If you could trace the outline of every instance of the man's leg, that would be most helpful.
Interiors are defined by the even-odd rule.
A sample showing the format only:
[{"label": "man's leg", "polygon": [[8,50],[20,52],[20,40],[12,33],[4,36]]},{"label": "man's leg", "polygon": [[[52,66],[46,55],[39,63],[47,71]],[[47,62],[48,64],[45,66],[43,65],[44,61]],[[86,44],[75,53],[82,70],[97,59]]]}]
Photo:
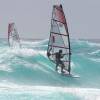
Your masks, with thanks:
[{"label": "man's leg", "polygon": [[63,62],[61,62],[61,72],[64,73],[63,68],[64,70],[65,66]]}]

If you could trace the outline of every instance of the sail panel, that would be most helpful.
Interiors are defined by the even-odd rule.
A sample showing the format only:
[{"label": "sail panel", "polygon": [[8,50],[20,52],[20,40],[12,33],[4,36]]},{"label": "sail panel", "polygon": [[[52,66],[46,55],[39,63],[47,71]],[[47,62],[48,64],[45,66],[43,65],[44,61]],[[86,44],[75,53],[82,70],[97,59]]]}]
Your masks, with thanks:
[{"label": "sail panel", "polygon": [[56,21],[52,20],[51,23],[51,32],[56,33],[60,33],[60,31],[58,27],[58,23]]},{"label": "sail panel", "polygon": [[70,49],[68,47],[69,45],[67,39],[67,37],[65,36],[60,35],[52,33],[51,32],[50,42],[49,40],[49,45],[53,45],[51,46],[55,47],[53,46],[66,49]]},{"label": "sail panel", "polygon": [[60,6],[54,6],[54,14],[53,12],[55,20],[59,21],[63,23],[65,23],[66,22],[65,17],[63,13],[62,7]]}]

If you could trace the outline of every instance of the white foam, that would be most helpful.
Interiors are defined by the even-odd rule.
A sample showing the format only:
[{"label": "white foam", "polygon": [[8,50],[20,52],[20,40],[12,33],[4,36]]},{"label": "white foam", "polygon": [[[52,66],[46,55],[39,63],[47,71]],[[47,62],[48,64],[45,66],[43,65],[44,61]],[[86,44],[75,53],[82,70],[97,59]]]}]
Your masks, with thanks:
[{"label": "white foam", "polygon": [[12,72],[12,70],[10,66],[4,64],[0,64],[0,70],[10,72]]},{"label": "white foam", "polygon": [[89,53],[87,53],[91,55],[98,54],[99,53],[100,55],[100,50],[96,50],[96,51]]},{"label": "white foam", "polygon": [[11,49],[9,52],[15,55],[26,56],[32,56],[38,54],[38,52],[34,51],[36,50],[25,48],[21,48],[23,49]]},{"label": "white foam", "polygon": [[100,58],[87,58],[95,62],[100,62]]},{"label": "white foam", "polygon": [[100,43],[94,43],[90,41],[86,40],[73,40],[75,41],[72,40],[73,43],[80,45],[84,45],[85,44],[92,47],[96,46],[100,47]]},{"label": "white foam", "polygon": [[0,94],[2,94],[8,91],[9,94],[10,92],[13,93],[20,93],[18,94],[23,93],[32,93],[37,95],[40,94],[40,95],[45,94],[45,95],[49,93],[53,93],[55,94],[60,92],[63,93],[70,93],[75,95],[81,98],[81,100],[100,100],[100,89],[94,88],[76,88],[78,87],[74,88],[76,87],[71,88],[65,87],[61,87],[47,86],[35,86],[21,85],[16,84],[7,82],[8,81],[4,80],[0,83]]},{"label": "white foam", "polygon": [[32,46],[42,45],[49,40],[47,39],[43,40],[41,40],[37,41],[39,40],[35,41],[23,41],[20,43],[27,45],[32,45],[30,46],[34,45]]},{"label": "white foam", "polygon": [[86,43],[90,46],[99,46],[100,48],[100,43],[95,43],[86,41],[88,42]]}]

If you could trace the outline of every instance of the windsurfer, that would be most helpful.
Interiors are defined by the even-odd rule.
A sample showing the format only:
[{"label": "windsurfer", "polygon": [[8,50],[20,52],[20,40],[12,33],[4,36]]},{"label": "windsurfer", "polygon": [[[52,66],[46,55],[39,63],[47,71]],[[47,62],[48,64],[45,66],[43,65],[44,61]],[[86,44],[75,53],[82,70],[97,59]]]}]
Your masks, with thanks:
[{"label": "windsurfer", "polygon": [[59,73],[59,67],[61,70],[61,72],[67,73],[67,71],[70,75],[71,67],[71,53],[70,40],[69,35],[68,28],[65,16],[62,5],[54,5],[53,8],[51,22],[50,36],[49,38],[47,51],[47,55],[49,59],[50,60],[54,63],[56,64],[56,71],[58,70]]},{"label": "windsurfer", "polygon": [[[62,60],[60,60],[64,57],[65,53],[64,55],[61,49],[60,48],[59,52],[57,52],[51,55],[55,55],[56,68],[56,72],[58,69],[59,64],[61,67],[61,72],[64,73],[63,68],[64,70],[65,66]],[[46,54],[49,56],[52,54],[48,53]]]},{"label": "windsurfer", "polygon": [[61,72],[64,73],[63,68],[64,70],[65,66],[62,60],[61,60],[64,56],[64,54],[62,54],[62,50],[58,50],[60,51],[55,53],[56,63],[56,72],[58,70],[58,66],[61,65]]}]

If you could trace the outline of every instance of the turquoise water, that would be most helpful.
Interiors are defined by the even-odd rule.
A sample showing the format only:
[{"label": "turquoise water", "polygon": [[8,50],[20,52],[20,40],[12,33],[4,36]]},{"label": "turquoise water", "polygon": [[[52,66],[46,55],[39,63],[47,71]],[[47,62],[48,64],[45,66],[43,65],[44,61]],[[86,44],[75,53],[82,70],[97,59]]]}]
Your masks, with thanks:
[{"label": "turquoise water", "polygon": [[81,77],[79,78],[75,78],[63,76],[55,72],[55,64],[48,60],[47,55],[46,57],[46,52],[48,40],[34,41],[21,41],[22,47],[21,49],[17,48],[9,48],[6,40],[1,38],[0,43],[0,100],[100,100],[100,43],[95,42],[86,40],[71,40],[72,61],[71,63],[72,73]]}]

